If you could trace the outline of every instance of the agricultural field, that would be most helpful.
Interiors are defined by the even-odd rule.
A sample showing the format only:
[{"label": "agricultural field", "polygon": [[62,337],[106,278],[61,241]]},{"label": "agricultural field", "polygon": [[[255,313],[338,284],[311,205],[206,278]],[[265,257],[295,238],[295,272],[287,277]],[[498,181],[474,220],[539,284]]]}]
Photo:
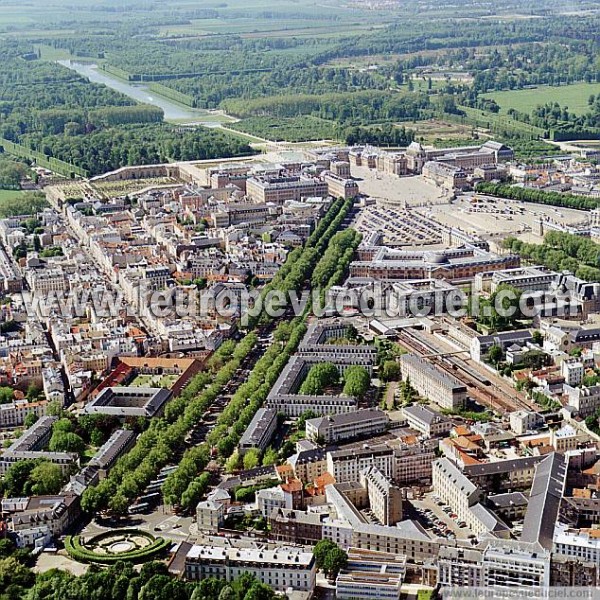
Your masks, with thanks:
[{"label": "agricultural field", "polygon": [[528,114],[539,105],[556,102],[563,106],[568,107],[570,112],[580,115],[585,113],[589,110],[588,100],[591,95],[600,95],[600,83],[592,84],[581,83],[562,86],[542,86],[532,89],[514,90],[488,93],[481,96],[495,100],[501,108],[501,113],[505,113],[510,108]]}]

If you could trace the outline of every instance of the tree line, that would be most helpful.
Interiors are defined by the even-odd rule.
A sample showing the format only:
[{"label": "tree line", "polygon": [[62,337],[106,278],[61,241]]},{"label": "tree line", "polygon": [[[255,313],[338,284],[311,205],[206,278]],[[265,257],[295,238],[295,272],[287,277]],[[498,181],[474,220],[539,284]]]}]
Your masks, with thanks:
[{"label": "tree line", "polygon": [[526,202],[583,210],[592,210],[598,207],[598,199],[574,194],[551,191],[547,191],[498,183],[482,182],[477,185],[477,191],[492,196]]}]

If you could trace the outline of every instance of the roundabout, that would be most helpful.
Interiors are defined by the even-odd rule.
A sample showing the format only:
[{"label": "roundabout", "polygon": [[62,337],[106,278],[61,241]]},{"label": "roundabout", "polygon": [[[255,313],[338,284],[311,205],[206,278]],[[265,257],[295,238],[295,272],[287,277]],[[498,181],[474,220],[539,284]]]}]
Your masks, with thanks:
[{"label": "roundabout", "polygon": [[141,562],[148,560],[161,552],[169,546],[169,542],[161,537],[157,538],[146,532],[135,529],[125,529],[107,531],[86,539],[79,536],[68,536],[65,540],[65,548],[70,557],[80,562],[88,563],[109,564],[119,561]]}]

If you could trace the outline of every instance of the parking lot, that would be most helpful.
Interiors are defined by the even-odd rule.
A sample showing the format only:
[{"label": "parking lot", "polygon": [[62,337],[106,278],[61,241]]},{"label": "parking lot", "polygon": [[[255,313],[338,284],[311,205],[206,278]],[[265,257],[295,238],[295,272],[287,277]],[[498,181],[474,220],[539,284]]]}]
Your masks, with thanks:
[{"label": "parking lot", "polygon": [[433,535],[450,539],[457,539],[466,540],[475,538],[471,531],[464,525],[461,527],[462,522],[458,521],[456,516],[449,507],[435,501],[433,495],[429,495],[419,500],[412,500],[413,505],[418,519],[429,532]]},{"label": "parking lot", "polygon": [[366,235],[376,230],[383,234],[385,243],[391,245],[406,245],[417,246],[441,244],[442,240],[439,223],[409,208],[403,209],[382,205],[379,201],[375,206],[371,205],[361,211],[355,225],[356,230]]}]

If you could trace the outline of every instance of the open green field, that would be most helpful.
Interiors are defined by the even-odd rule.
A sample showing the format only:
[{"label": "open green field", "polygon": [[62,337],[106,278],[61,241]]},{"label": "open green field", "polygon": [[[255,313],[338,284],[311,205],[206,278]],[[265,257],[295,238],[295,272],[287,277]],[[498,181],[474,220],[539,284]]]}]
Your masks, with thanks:
[{"label": "open green field", "polygon": [[511,108],[524,113],[529,113],[538,106],[550,102],[557,102],[562,106],[567,106],[572,113],[583,114],[587,112],[589,96],[600,94],[600,84],[590,84],[582,83],[555,87],[543,86],[532,89],[515,90],[489,93],[482,96],[494,99],[501,108],[501,112],[505,112]]},{"label": "open green field", "polygon": [[0,189],[0,202],[8,201],[16,199],[22,196],[28,192],[17,190],[8,190]]}]

